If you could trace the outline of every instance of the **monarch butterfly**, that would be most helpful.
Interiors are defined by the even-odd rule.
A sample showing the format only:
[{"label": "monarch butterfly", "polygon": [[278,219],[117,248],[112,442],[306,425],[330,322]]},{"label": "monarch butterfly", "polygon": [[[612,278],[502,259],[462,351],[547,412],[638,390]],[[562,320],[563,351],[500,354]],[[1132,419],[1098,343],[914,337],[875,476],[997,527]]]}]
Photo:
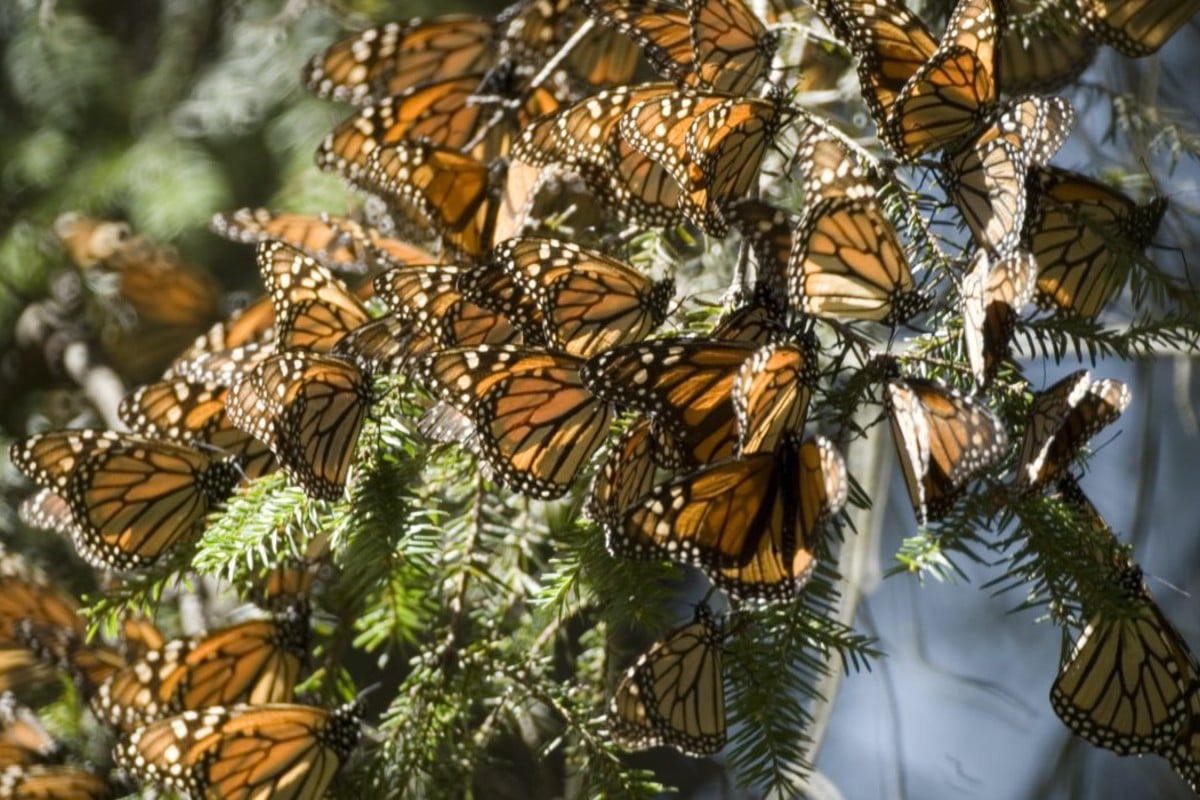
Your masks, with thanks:
[{"label": "monarch butterfly", "polygon": [[673,277],[654,282],[622,262],[564,241],[526,237],[508,240],[493,249],[489,260],[510,275],[540,308],[546,340],[569,353],[584,358],[624,343],[641,340],[666,318],[668,304],[676,289]]},{"label": "monarch butterfly", "polygon": [[450,14],[427,20],[416,19],[382,25],[338,41],[310,60],[304,70],[303,84],[319,97],[361,105],[373,99],[394,95],[412,87],[434,81],[484,71],[494,64],[496,30],[493,22],[481,17],[462,14]]},{"label": "monarch butterfly", "polygon": [[647,413],[667,436],[672,446],[669,463],[705,464],[732,456],[737,442],[737,427],[731,392],[741,367],[758,349],[752,343],[721,341],[709,338],[651,340],[622,346],[600,354],[585,362],[581,373],[585,384],[602,399]]},{"label": "monarch butterfly", "polygon": [[768,31],[756,15],[743,0],[690,0],[687,4],[694,58],[696,82],[702,87],[732,94],[741,94],[749,91],[757,81],[770,71],[771,62],[778,45],[778,35],[773,31]]},{"label": "monarch butterfly", "polygon": [[375,277],[376,292],[395,313],[408,319],[443,347],[470,346],[482,344],[523,344],[521,332],[501,313],[489,309],[464,296],[457,288],[460,278],[469,271],[457,266],[433,265],[416,265],[393,268]]},{"label": "monarch butterfly", "polygon": [[670,746],[688,755],[703,756],[718,752],[725,744],[726,728],[722,663],[723,635],[708,607],[697,606],[694,621],[667,633],[663,640],[656,642],[631,665],[618,683],[609,706],[608,719],[614,741],[628,749],[643,749],[661,745]]},{"label": "monarch butterfly", "polygon": [[814,353],[797,345],[783,344],[763,347],[742,365],[732,387],[732,397],[738,430],[737,456],[773,451],[785,435],[802,431],[806,419],[811,392],[817,373]]},{"label": "monarch butterfly", "polygon": [[632,147],[658,162],[684,190],[683,209],[692,221],[714,236],[723,236],[728,227],[719,209],[722,203],[745,197],[756,182],[763,155],[783,123],[783,103],[780,97],[770,100],[727,96],[675,93],[634,105],[620,120],[620,134]]},{"label": "monarch butterfly", "polygon": [[113,749],[117,765],[138,781],[156,784],[196,797],[247,798],[284,797],[306,800],[321,799],[340,766],[349,758],[360,738],[360,706],[354,702],[333,710],[298,704],[272,703],[260,705],[216,706],[163,719],[135,731]]},{"label": "monarch butterfly", "polygon": [[5,766],[0,772],[0,798],[51,800],[109,800],[119,796],[115,788],[104,777],[80,768],[71,766],[34,764]]},{"label": "monarch butterfly", "polygon": [[97,717],[118,730],[127,731],[179,712],[241,702],[257,705],[275,702],[291,702],[303,659],[308,657],[309,635],[307,610],[294,607],[272,619],[254,620],[216,630],[202,637],[172,640],[111,675],[100,685],[89,703]]},{"label": "monarch butterfly", "polygon": [[5,554],[0,559],[0,646],[11,647],[20,644],[15,637],[15,625],[19,620],[28,619],[40,624],[72,630],[80,634],[85,633],[85,627],[77,599],[39,570],[34,569],[15,556]]},{"label": "monarch butterfly", "polygon": [[622,32],[638,44],[655,70],[662,76],[703,89],[734,94],[745,94],[768,72],[777,44],[777,36],[765,29],[762,23],[742,0],[690,0],[685,5],[665,0],[642,0],[632,3],[615,0],[584,0],[583,5],[586,11],[601,22]]},{"label": "monarch butterfly", "polygon": [[845,317],[878,321],[887,324],[900,324],[929,306],[929,298],[916,288],[904,249],[883,210],[873,198],[825,197],[808,209],[794,238],[787,271],[788,297],[792,306],[814,316],[837,318]]},{"label": "monarch butterfly", "polygon": [[784,95],[778,91],[765,101],[753,98],[727,99],[698,115],[685,136],[687,171],[685,186],[692,206],[708,211],[703,221],[715,231],[722,233],[727,229],[719,208],[728,201],[745,197],[757,186],[758,174],[765,152],[791,114]]},{"label": "monarch butterfly", "polygon": [[21,703],[13,693],[5,692],[0,695],[0,765],[7,766],[55,761],[62,755],[66,745],[47,731],[33,711]]},{"label": "monarch butterfly", "polygon": [[245,477],[251,479],[275,470],[278,464],[266,446],[235,427],[229,420],[225,410],[226,387],[213,383],[192,383],[177,379],[149,384],[140,388],[122,400],[118,410],[119,417],[134,433],[183,445],[204,443],[219,451],[236,455]]},{"label": "monarch butterfly", "polygon": [[702,568],[717,585],[735,597],[791,599],[806,585],[821,545],[820,528],[826,519],[841,509],[848,492],[845,468],[840,455],[828,440],[818,437],[801,442],[795,434],[784,437],[774,451],[721,460],[651,490],[643,499],[625,512],[622,528],[607,538],[613,556],[646,559],[670,558]]},{"label": "monarch butterfly", "polygon": [[1194,0],[1175,2],[1168,0],[1136,0],[1132,2],[1119,2],[1115,0],[1076,0],[1076,5],[1083,25],[1104,43],[1130,57],[1142,57],[1156,52],[1171,36],[1200,10],[1200,4]]},{"label": "monarch butterfly", "polygon": [[999,34],[997,58],[1002,90],[1013,96],[1027,92],[1048,93],[1075,81],[1091,64],[1098,48],[1097,42],[1075,19],[1069,4],[1043,3],[1032,0],[1011,0],[1006,26]]},{"label": "monarch butterfly", "polygon": [[912,504],[920,525],[939,518],[948,512],[964,490],[967,480],[976,472],[998,462],[1004,456],[1008,446],[1007,434],[1001,422],[990,410],[973,399],[936,381],[910,377],[890,381],[887,386],[887,406],[895,444]]},{"label": "monarch butterfly", "polygon": [[373,394],[369,377],[351,362],[341,357],[300,351],[290,351],[266,359],[236,381],[229,392],[225,406],[231,422],[268,446],[289,478],[313,498],[335,500],[341,496],[360,430]]},{"label": "monarch butterfly", "polygon": [[323,214],[316,216],[271,211],[263,208],[243,208],[232,212],[215,214],[209,226],[217,233],[230,240],[243,243],[257,243],[269,240],[281,241],[332,269],[361,273],[369,271],[382,255],[392,261],[404,263],[428,263],[434,258],[423,249],[398,239],[386,237],[373,228],[364,227],[349,218]]},{"label": "monarch butterfly", "polygon": [[1063,474],[1088,440],[1098,431],[1115,421],[1131,402],[1131,393],[1124,383],[1111,379],[1094,381],[1085,369],[1069,375],[1038,395],[1032,406],[1028,425],[1019,451],[1016,481],[1021,488],[1034,489],[1053,482]]},{"label": "monarch butterfly", "polygon": [[444,401],[458,410],[474,424],[476,444],[484,461],[505,485],[519,492],[547,499],[566,493],[584,465],[604,440],[612,415],[610,408],[585,387],[580,377],[580,360],[567,354],[525,349],[509,346],[481,346],[446,350],[431,357],[417,376]]},{"label": "monarch butterfly", "polygon": [[51,685],[58,683],[59,679],[54,669],[35,654],[23,648],[15,647],[11,649],[0,648],[0,692],[13,692],[22,693],[39,690]]},{"label": "monarch butterfly", "polygon": [[360,301],[352,295],[341,282],[315,260],[283,242],[270,241],[259,244],[256,253],[263,281],[270,292],[275,311],[275,326],[280,347],[322,353],[328,352],[346,333],[368,322],[370,317]]},{"label": "monarch butterfly", "polygon": [[628,224],[656,228],[678,225],[682,219],[682,188],[662,165],[629,144],[620,134],[619,123],[622,116],[637,104],[676,91],[674,84],[660,83],[621,87],[601,92],[556,113],[536,120],[528,126],[513,145],[514,158],[538,166],[565,164],[577,171],[590,190],[609,211]]},{"label": "monarch butterfly", "polygon": [[1026,213],[1027,192],[1025,178],[1030,166],[1043,166],[1056,153],[1070,130],[1074,115],[1071,105],[1061,98],[1026,97],[1009,105],[960,151],[945,155],[945,178],[950,190],[949,194],[961,212],[976,242],[992,254],[1007,255],[1016,249],[1022,234]]},{"label": "monarch butterfly", "polygon": [[613,444],[597,472],[592,485],[588,505],[588,515],[603,527],[608,535],[619,524],[625,510],[646,495],[654,485],[656,469],[651,423],[648,419],[642,419],[629,427]]},{"label": "monarch butterfly", "polygon": [[153,325],[195,328],[207,325],[217,318],[221,287],[208,272],[199,267],[182,261],[174,251],[157,246],[143,236],[133,234],[128,224],[94,219],[69,211],[55,221],[54,229],[83,270],[103,270],[115,276],[115,295],[133,309],[140,322]]},{"label": "monarch butterfly", "polygon": [[177,544],[189,542],[201,529],[207,514],[215,504],[223,502],[241,478],[233,459],[204,453],[183,446],[106,431],[68,430],[36,435],[13,444],[10,454],[14,465],[38,484],[61,495],[71,508],[75,524],[73,532],[80,555],[98,567],[122,570],[148,566]]},{"label": "monarch butterfly", "polygon": [[1037,272],[1037,264],[1029,253],[1017,252],[993,264],[985,251],[979,249],[973,259],[971,267],[963,279],[961,290],[965,349],[972,372],[978,385],[984,385],[997,368],[1000,361],[1007,357],[1017,315],[1032,300]]},{"label": "monarch butterfly", "polygon": [[833,32],[848,45],[858,59],[858,75],[864,100],[882,135],[887,133],[887,122],[897,97],[909,79],[934,55],[939,46],[921,20],[901,4],[893,2],[877,3],[864,0],[816,0],[814,7]]},{"label": "monarch butterfly", "polygon": [[119,651],[103,643],[84,641],[84,635],[72,628],[65,628],[37,622],[32,619],[19,620],[14,629],[14,636],[20,644],[43,661],[61,669],[73,677],[81,694],[86,698],[90,697],[97,686],[104,682],[126,663]]},{"label": "monarch butterfly", "polygon": [[514,132],[534,118],[555,111],[558,101],[544,88],[533,89],[509,122],[493,125],[494,112],[505,113],[503,105],[484,103],[482,97],[486,94],[506,96],[516,93],[513,86],[497,86],[483,74],[459,76],[417,86],[369,105],[342,123],[324,139],[317,152],[316,163],[322,170],[335,171],[351,181],[358,179],[365,168],[370,153],[376,148],[403,141],[426,141],[430,144],[460,151],[472,144],[471,154],[485,161],[507,154]]},{"label": "monarch butterfly", "polygon": [[1129,264],[1140,258],[1142,249],[1151,241],[1166,210],[1166,200],[1159,196],[1143,206],[1136,204],[1122,193],[1086,176],[1053,167],[1045,167],[1033,171],[1029,185],[1031,199],[1021,246],[1032,253],[1038,261],[1037,300],[1044,305],[1093,319],[1119,293],[1124,284]]},{"label": "monarch butterfly", "polygon": [[885,125],[885,137],[892,148],[903,157],[914,158],[931,150],[950,147],[970,134],[994,106],[998,99],[996,38],[998,30],[1004,29],[1004,0],[961,0],[951,17],[942,41],[933,55],[908,79],[896,98]]},{"label": "monarch butterfly", "polygon": [[477,159],[423,142],[401,142],[373,149],[368,157],[366,168],[356,183],[368,191],[381,193],[412,221],[429,228],[450,252],[472,259],[478,258],[490,247],[498,206],[490,201],[494,193],[491,168]]},{"label": "monarch butterfly", "polygon": [[859,60],[858,72],[864,98],[885,142],[900,156],[911,159],[934,149],[945,148],[966,137],[997,102],[996,31],[1004,27],[1003,5],[989,0],[960,0],[939,45],[917,17],[897,2],[872,3],[861,0],[821,0],[815,6],[832,29],[847,42]]},{"label": "monarch butterfly", "polygon": [[1151,752],[1172,753],[1188,720],[1188,690],[1200,673],[1195,660],[1182,638],[1156,605],[1142,581],[1142,571],[1133,563],[1122,569],[1116,581],[1132,607],[1119,613],[1095,613],[1088,622],[1050,689],[1050,702],[1056,714],[1074,733],[1094,745],[1125,755]]}]

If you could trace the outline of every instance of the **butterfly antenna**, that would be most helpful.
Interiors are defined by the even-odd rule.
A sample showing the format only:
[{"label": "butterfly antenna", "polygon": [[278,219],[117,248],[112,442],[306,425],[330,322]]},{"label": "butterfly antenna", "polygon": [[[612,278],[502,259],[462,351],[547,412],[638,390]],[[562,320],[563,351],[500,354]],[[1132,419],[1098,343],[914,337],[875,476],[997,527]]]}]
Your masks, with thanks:
[{"label": "butterfly antenna", "polygon": [[1149,576],[1156,582],[1165,586],[1172,591],[1190,600],[1192,596],[1188,591],[1168,581],[1157,574]]},{"label": "butterfly antenna", "polygon": [[528,84],[527,91],[532,91],[540,87],[554,72],[559,66],[594,28],[596,23],[595,19],[589,17],[579,26],[559,49],[546,63]]}]

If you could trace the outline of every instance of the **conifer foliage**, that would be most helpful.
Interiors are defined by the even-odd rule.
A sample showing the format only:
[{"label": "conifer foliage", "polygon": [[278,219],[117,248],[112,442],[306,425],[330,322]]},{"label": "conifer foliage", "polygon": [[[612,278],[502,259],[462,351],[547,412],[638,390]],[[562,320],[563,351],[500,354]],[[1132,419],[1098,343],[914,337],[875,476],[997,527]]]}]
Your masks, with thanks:
[{"label": "conifer foliage", "polygon": [[[805,787],[832,678],[883,655],[853,621],[852,546],[887,505],[871,455],[891,447],[913,511],[893,580],[950,576],[963,558],[984,562],[1068,641],[1046,703],[1075,736],[1116,753],[1157,755],[1200,793],[1200,662],[1148,590],[1134,553],[1079,488],[1092,440],[1137,401],[1137,389],[1106,375],[1112,360],[1196,353],[1200,300],[1165,251],[1173,211],[1164,187],[1139,193],[1062,165],[1089,112],[1104,108],[1195,157],[1195,131],[1129,98],[1078,84],[1101,43],[1122,59],[1153,57],[1196,9],[1197,3],[970,0],[910,9],[899,1],[819,0],[812,8],[731,0],[521,0],[497,13],[338,21],[326,10],[261,2],[155,5],[156,27],[64,2],[4,11],[10,198],[0,209],[5,355],[8,459],[0,575],[0,791],[95,799],[163,789],[194,797],[650,797],[693,779],[678,759],[717,757],[746,790],[788,797]],[[1047,386],[1042,366],[1088,357],[1091,365]]]}]

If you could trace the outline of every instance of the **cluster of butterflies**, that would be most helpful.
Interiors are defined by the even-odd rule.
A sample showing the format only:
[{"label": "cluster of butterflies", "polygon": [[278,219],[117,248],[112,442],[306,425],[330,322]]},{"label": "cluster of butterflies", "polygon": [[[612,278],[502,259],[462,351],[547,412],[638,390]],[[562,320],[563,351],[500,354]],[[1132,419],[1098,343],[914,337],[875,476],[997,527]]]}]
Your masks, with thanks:
[{"label": "cluster of butterflies", "polygon": [[[148,618],[126,616],[114,643],[86,639],[86,625],[77,596],[57,581],[13,554],[0,554],[0,654],[4,663],[0,689],[0,797],[103,800],[131,792],[130,780],[158,784],[192,797],[320,797],[359,741],[361,709],[354,702],[333,710],[296,702],[295,689],[310,655],[307,592],[314,576],[308,562],[289,564],[260,577],[263,589],[256,598],[270,613],[193,636],[169,640]],[[16,695],[43,696],[60,682],[60,675],[72,680],[95,720],[109,733],[79,748],[48,734],[34,713],[16,701]],[[95,744],[118,736],[111,756],[121,771],[115,780],[86,761],[100,756]]]},{"label": "cluster of butterflies", "polygon": [[[36,434],[12,446],[12,462],[41,488],[21,509],[27,522],[61,531],[98,568],[122,573],[150,568],[199,539],[207,516],[244,483],[278,469],[314,500],[342,498],[379,376],[402,375],[431,396],[419,428],[430,438],[465,446],[492,479],[518,493],[549,500],[571,491],[618,426],[595,472],[588,507],[614,557],[693,564],[736,603],[795,599],[825,550],[824,531],[848,499],[850,478],[835,443],[806,429],[828,376],[815,332],[865,323],[899,326],[935,305],[934,294],[917,285],[881,172],[835,126],[795,106],[786,90],[769,82],[781,39],[738,0],[524,0],[494,19],[461,15],[383,25],[336,43],[307,65],[304,83],[319,96],[360,106],[319,145],[316,162],[374,199],[372,223],[245,210],[217,218],[218,233],[256,245],[265,297],[214,327],[175,359],[162,379],[135,390],[120,406],[127,431],[67,430]],[[1166,210],[1162,200],[1140,205],[1102,182],[1048,164],[1069,132],[1074,112],[1063,98],[1001,95],[1072,78],[1081,67],[1052,62],[1006,85],[1013,28],[1005,0],[960,0],[940,41],[897,1],[820,0],[816,12],[856,57],[862,92],[883,144],[905,164],[941,151],[934,168],[966,224],[973,254],[956,284],[973,385],[985,387],[1004,363],[1019,314],[1035,298],[1058,313],[1094,318],[1115,299]],[[289,705],[308,628],[293,608],[210,645],[165,642],[121,663],[95,658],[76,633],[68,646],[35,626],[24,634],[32,648],[83,675],[97,716],[129,734],[115,753],[129,777],[205,796],[231,797],[287,787],[293,797],[319,797],[359,736],[353,711]],[[1079,735],[1122,752],[1162,751],[1195,783],[1191,674],[1163,655],[1187,650],[1141,590],[1137,616],[1088,628],[1055,686],[1054,708]],[[758,265],[743,302],[703,335],[650,337],[670,316],[676,283],[538,228],[540,197],[573,180],[606,218],[634,230],[690,227],[714,239],[739,231]],[[973,478],[1010,458],[1008,433],[984,401],[889,363],[879,382],[915,514],[922,525],[951,514]],[[667,744],[694,755],[715,752],[725,743],[720,624],[704,605],[694,621],[668,634],[634,662],[615,692],[609,714],[614,738],[633,748]],[[1079,372],[1036,395],[1007,490],[1018,497],[1059,485],[1088,440],[1129,405],[1126,387]],[[1176,3],[1081,0],[1052,8],[1125,53],[1150,53],[1188,18]],[[780,179],[803,192],[799,209],[757,197],[763,165],[792,141]],[[231,658],[244,679],[192,691],[211,661]],[[1123,676],[1147,663],[1164,667],[1182,688],[1166,699],[1145,675]],[[639,51],[663,82],[635,83]],[[223,769],[234,753],[248,753],[245,771]]]}]

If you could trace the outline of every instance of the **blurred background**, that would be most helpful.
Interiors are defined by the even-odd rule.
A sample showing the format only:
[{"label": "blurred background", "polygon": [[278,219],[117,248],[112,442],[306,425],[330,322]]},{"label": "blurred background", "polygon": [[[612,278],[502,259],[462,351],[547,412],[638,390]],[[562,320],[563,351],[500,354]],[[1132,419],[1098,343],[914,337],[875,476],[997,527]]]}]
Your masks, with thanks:
[{"label": "blurred background", "polygon": [[[251,248],[224,241],[207,230],[212,213],[250,205],[304,212],[349,213],[357,202],[338,180],[314,168],[312,154],[321,137],[350,110],[309,97],[298,84],[303,61],[343,33],[379,21],[458,11],[495,13],[499,3],[301,2],[294,0],[101,0],[86,2],[0,2],[0,448],[29,431],[97,422],[88,397],[88,368],[104,364],[127,386],[159,371],[160,361],[248,297],[257,281]],[[876,521],[845,554],[842,573],[858,576],[845,592],[858,600],[856,624],[889,654],[869,672],[843,678],[819,732],[814,798],[1067,798],[1186,797],[1191,794],[1161,758],[1119,758],[1072,737],[1051,711],[1046,698],[1063,646],[1058,629],[1014,608],[1024,599],[983,586],[1001,574],[1004,553],[986,553],[996,566],[960,563],[967,575],[959,585],[924,584],[905,576],[882,579],[915,522],[896,469],[896,480],[874,492]],[[1194,649],[1200,646],[1200,459],[1197,399],[1200,387],[1189,355],[1165,352],[1154,360],[1097,363],[1092,374],[1129,382],[1135,400],[1120,422],[1100,437],[1083,484],[1100,512],[1134,546],[1155,597]],[[1065,92],[1080,113],[1076,130],[1054,163],[1093,174],[1109,170],[1132,174],[1131,194],[1162,193],[1172,205],[1150,256],[1168,270],[1196,268],[1197,162],[1200,96],[1190,82],[1200,71],[1200,27],[1193,21],[1156,56],[1132,62],[1104,50],[1076,87]],[[130,292],[114,292],[111,277],[89,267],[80,242],[99,247],[86,218],[120,220],[164,249],[160,255],[194,278],[187,311],[159,319],[147,311],[159,299],[152,284],[140,309]],[[695,797],[742,797],[718,761],[698,766],[661,753],[639,759],[671,770]],[[65,552],[53,538],[21,529],[14,510],[26,489],[6,462],[0,477],[0,532],[11,547]],[[1042,387],[1086,363],[1029,364],[1029,379]],[[84,339],[92,349],[81,370],[62,354]],[[1114,113],[1113,95],[1131,97],[1139,114]],[[893,458],[886,434],[867,458]],[[1129,124],[1151,111],[1154,125]],[[85,216],[60,220],[70,210]]]}]

